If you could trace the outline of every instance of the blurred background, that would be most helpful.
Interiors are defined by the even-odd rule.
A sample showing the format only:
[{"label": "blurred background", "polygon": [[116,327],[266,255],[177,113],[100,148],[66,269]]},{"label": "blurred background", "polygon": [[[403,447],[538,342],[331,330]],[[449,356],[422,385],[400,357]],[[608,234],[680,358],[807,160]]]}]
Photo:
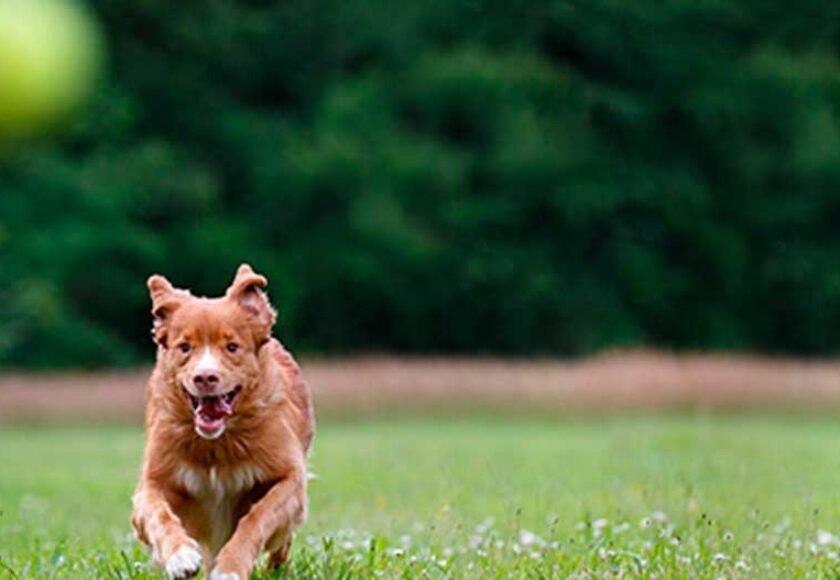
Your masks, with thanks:
[{"label": "blurred background", "polygon": [[[76,41],[58,36],[58,53],[87,42],[86,64],[74,73],[88,88],[68,93],[73,112],[26,134],[26,118],[9,105],[0,114],[21,121],[0,146],[0,363],[7,371],[147,367],[153,358],[146,276],[158,272],[199,294],[219,295],[243,260],[267,276],[279,317],[277,333],[295,353],[313,358],[378,354],[565,359],[625,349],[825,357],[837,352],[840,309],[840,26],[835,4],[806,1],[790,12],[784,2],[624,2],[619,0],[515,2],[223,1],[101,0],[75,5]],[[42,40],[67,29],[72,18],[61,14],[54,30],[18,12],[19,26]],[[26,66],[2,55],[9,101],[11,72]],[[16,7],[39,4],[4,0],[8,24]],[[646,354],[655,365],[671,356]]]}]

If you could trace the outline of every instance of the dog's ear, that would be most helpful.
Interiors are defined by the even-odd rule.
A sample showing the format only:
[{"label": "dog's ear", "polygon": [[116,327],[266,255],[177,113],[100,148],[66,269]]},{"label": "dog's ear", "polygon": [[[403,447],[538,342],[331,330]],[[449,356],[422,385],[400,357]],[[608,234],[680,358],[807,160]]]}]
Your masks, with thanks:
[{"label": "dog's ear", "polygon": [[258,345],[264,344],[271,336],[271,330],[277,317],[277,313],[268,301],[268,297],[263,290],[269,284],[264,275],[255,273],[248,264],[242,264],[237,271],[232,283],[225,294],[230,300],[234,300],[251,317]]},{"label": "dog's ear", "polygon": [[238,303],[248,314],[252,319],[255,330],[255,336],[259,346],[270,338],[272,328],[276,320],[276,312],[270,303],[264,290],[268,284],[267,279],[263,276],[254,272],[248,264],[242,264],[238,269],[235,277],[231,285],[226,292],[226,297]]},{"label": "dog's ear", "polygon": [[155,342],[162,346],[167,348],[167,327],[173,313],[182,303],[187,294],[184,290],[175,289],[167,279],[159,275],[153,275],[148,279],[147,284],[152,302],[153,327],[152,332]]}]

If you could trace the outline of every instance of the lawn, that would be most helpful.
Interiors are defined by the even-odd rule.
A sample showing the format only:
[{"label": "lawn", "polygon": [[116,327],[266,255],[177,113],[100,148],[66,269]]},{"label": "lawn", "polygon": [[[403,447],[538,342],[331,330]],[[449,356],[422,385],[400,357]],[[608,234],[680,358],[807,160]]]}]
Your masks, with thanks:
[{"label": "lawn", "polygon": [[[624,575],[670,577],[836,577],[840,569],[840,491],[840,421],[823,418],[681,416],[567,419],[555,422],[489,418],[384,420],[321,423],[310,465],[318,477],[311,484],[310,518],[297,536],[290,577],[551,577]],[[138,469],[142,437],[140,429],[121,427],[65,427],[0,429],[0,577],[42,578],[145,577],[152,575],[145,553],[133,542],[128,525],[129,500]]]}]

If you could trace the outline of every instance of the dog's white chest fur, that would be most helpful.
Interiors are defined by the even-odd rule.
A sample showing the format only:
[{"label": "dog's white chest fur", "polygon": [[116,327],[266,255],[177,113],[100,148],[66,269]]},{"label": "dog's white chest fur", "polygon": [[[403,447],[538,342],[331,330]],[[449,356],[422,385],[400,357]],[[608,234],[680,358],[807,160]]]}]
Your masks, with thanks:
[{"label": "dog's white chest fur", "polygon": [[224,545],[233,532],[235,524],[234,515],[236,504],[242,493],[252,488],[260,479],[262,474],[260,469],[252,465],[243,465],[220,476],[214,466],[207,470],[186,465],[181,465],[176,469],[175,478],[195,499],[204,513],[206,521],[211,522],[211,536],[208,540],[209,547],[215,554]]}]

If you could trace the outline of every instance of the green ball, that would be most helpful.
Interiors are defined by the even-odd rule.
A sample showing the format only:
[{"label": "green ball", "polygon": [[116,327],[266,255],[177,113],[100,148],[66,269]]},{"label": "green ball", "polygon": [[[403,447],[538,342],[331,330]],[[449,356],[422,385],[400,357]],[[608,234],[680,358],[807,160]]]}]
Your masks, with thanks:
[{"label": "green ball", "polygon": [[70,115],[81,107],[93,91],[101,71],[103,58],[102,39],[95,20],[87,10],[73,0],[0,0],[0,141],[15,141],[42,134],[66,121]]}]

